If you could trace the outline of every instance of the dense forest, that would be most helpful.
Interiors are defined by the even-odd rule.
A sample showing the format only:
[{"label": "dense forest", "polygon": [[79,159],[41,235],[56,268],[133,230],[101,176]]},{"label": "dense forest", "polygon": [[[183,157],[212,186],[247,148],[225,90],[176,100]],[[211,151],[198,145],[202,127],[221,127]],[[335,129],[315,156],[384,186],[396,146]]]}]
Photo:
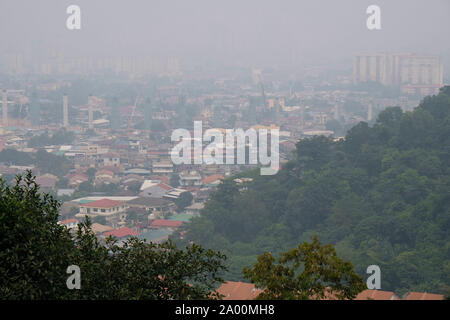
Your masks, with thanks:
[{"label": "dense forest", "polygon": [[446,86],[438,95],[427,97],[411,112],[403,112],[400,107],[389,107],[380,113],[375,124],[371,127],[365,122],[360,123],[347,132],[346,138],[336,141],[322,136],[301,140],[296,145],[295,159],[289,162],[274,176],[260,176],[257,170],[246,174],[252,181],[240,186],[231,178],[224,181],[206,204],[201,216],[194,218],[188,226],[185,239],[225,253],[229,258],[229,273],[224,277],[228,280],[242,280],[242,269],[255,262],[258,255],[266,251],[277,254],[317,235],[323,243],[333,244],[340,256],[351,261],[360,275],[367,279],[366,268],[373,264],[381,267],[381,289],[395,291],[398,295],[410,291],[446,292],[450,283],[450,87]]}]

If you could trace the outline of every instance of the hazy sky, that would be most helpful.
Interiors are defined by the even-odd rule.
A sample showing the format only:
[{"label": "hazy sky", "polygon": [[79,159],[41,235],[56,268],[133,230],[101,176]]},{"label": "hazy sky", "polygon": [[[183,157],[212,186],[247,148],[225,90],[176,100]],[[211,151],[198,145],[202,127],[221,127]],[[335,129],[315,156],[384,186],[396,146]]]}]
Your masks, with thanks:
[{"label": "hazy sky", "polygon": [[[297,62],[314,58],[318,60],[340,59],[362,51],[406,51],[438,54],[446,56],[450,54],[450,0],[220,0],[37,0],[0,0],[0,36],[2,40],[0,52],[32,52],[36,56],[46,57],[51,49],[63,50],[66,56],[171,55],[186,59],[228,61],[264,61],[271,63],[294,58]],[[381,31],[369,31],[366,27],[366,8],[373,3],[381,7]],[[71,3],[81,7],[81,30],[70,31],[66,27],[66,9]]]}]

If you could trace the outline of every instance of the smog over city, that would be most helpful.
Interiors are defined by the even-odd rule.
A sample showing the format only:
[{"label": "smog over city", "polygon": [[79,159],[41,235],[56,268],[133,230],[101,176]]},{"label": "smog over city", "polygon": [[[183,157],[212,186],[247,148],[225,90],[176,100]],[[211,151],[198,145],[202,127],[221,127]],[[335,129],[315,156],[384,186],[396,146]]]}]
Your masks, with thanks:
[{"label": "smog over city", "polygon": [[[285,319],[298,308],[309,308],[304,304],[283,304],[283,300],[364,300],[450,300],[450,0],[208,0],[131,1],[83,0],[1,0],[0,11],[0,300],[144,300],[166,319],[254,317]],[[166,305],[152,300],[172,300]]]}]

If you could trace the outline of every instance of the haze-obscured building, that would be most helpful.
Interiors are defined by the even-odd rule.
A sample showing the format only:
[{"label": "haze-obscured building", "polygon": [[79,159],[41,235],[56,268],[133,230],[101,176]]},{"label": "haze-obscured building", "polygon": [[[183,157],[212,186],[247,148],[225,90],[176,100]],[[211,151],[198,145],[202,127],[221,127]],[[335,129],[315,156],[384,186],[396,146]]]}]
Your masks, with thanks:
[{"label": "haze-obscured building", "polygon": [[410,93],[432,94],[437,93],[439,89],[443,84],[443,65],[439,56],[411,54],[407,53],[397,53],[393,54],[385,53],[373,53],[371,54],[359,54],[354,56],[353,71],[353,80],[354,84],[373,81],[380,83],[386,86],[400,86],[403,92]]}]

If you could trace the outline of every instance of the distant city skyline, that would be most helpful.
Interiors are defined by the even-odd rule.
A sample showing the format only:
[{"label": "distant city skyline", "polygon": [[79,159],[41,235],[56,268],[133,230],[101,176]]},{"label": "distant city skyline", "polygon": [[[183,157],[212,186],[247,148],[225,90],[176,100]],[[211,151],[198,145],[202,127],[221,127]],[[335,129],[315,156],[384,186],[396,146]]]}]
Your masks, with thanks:
[{"label": "distant city skyline", "polygon": [[[182,1],[120,2],[79,0],[53,2],[44,0],[34,2],[19,0],[4,0],[0,5],[0,36],[4,45],[0,50],[0,56],[15,55],[36,63],[45,63],[61,54],[66,58],[93,59],[112,57],[153,57],[157,59],[180,57],[186,65],[205,63],[254,65],[303,65],[313,63],[332,63],[351,58],[356,53],[362,51],[372,52],[389,51],[439,55],[445,60],[450,54],[450,45],[446,39],[444,32],[450,29],[450,22],[447,16],[450,11],[450,2],[445,0],[423,1],[395,1],[379,0],[374,3],[381,8],[382,30],[368,30],[366,26],[366,8],[375,2],[364,0],[320,1],[291,1],[255,0],[241,1],[233,0],[214,3],[204,0]],[[70,30],[66,28],[67,6],[77,4],[81,9],[82,30]]]}]

